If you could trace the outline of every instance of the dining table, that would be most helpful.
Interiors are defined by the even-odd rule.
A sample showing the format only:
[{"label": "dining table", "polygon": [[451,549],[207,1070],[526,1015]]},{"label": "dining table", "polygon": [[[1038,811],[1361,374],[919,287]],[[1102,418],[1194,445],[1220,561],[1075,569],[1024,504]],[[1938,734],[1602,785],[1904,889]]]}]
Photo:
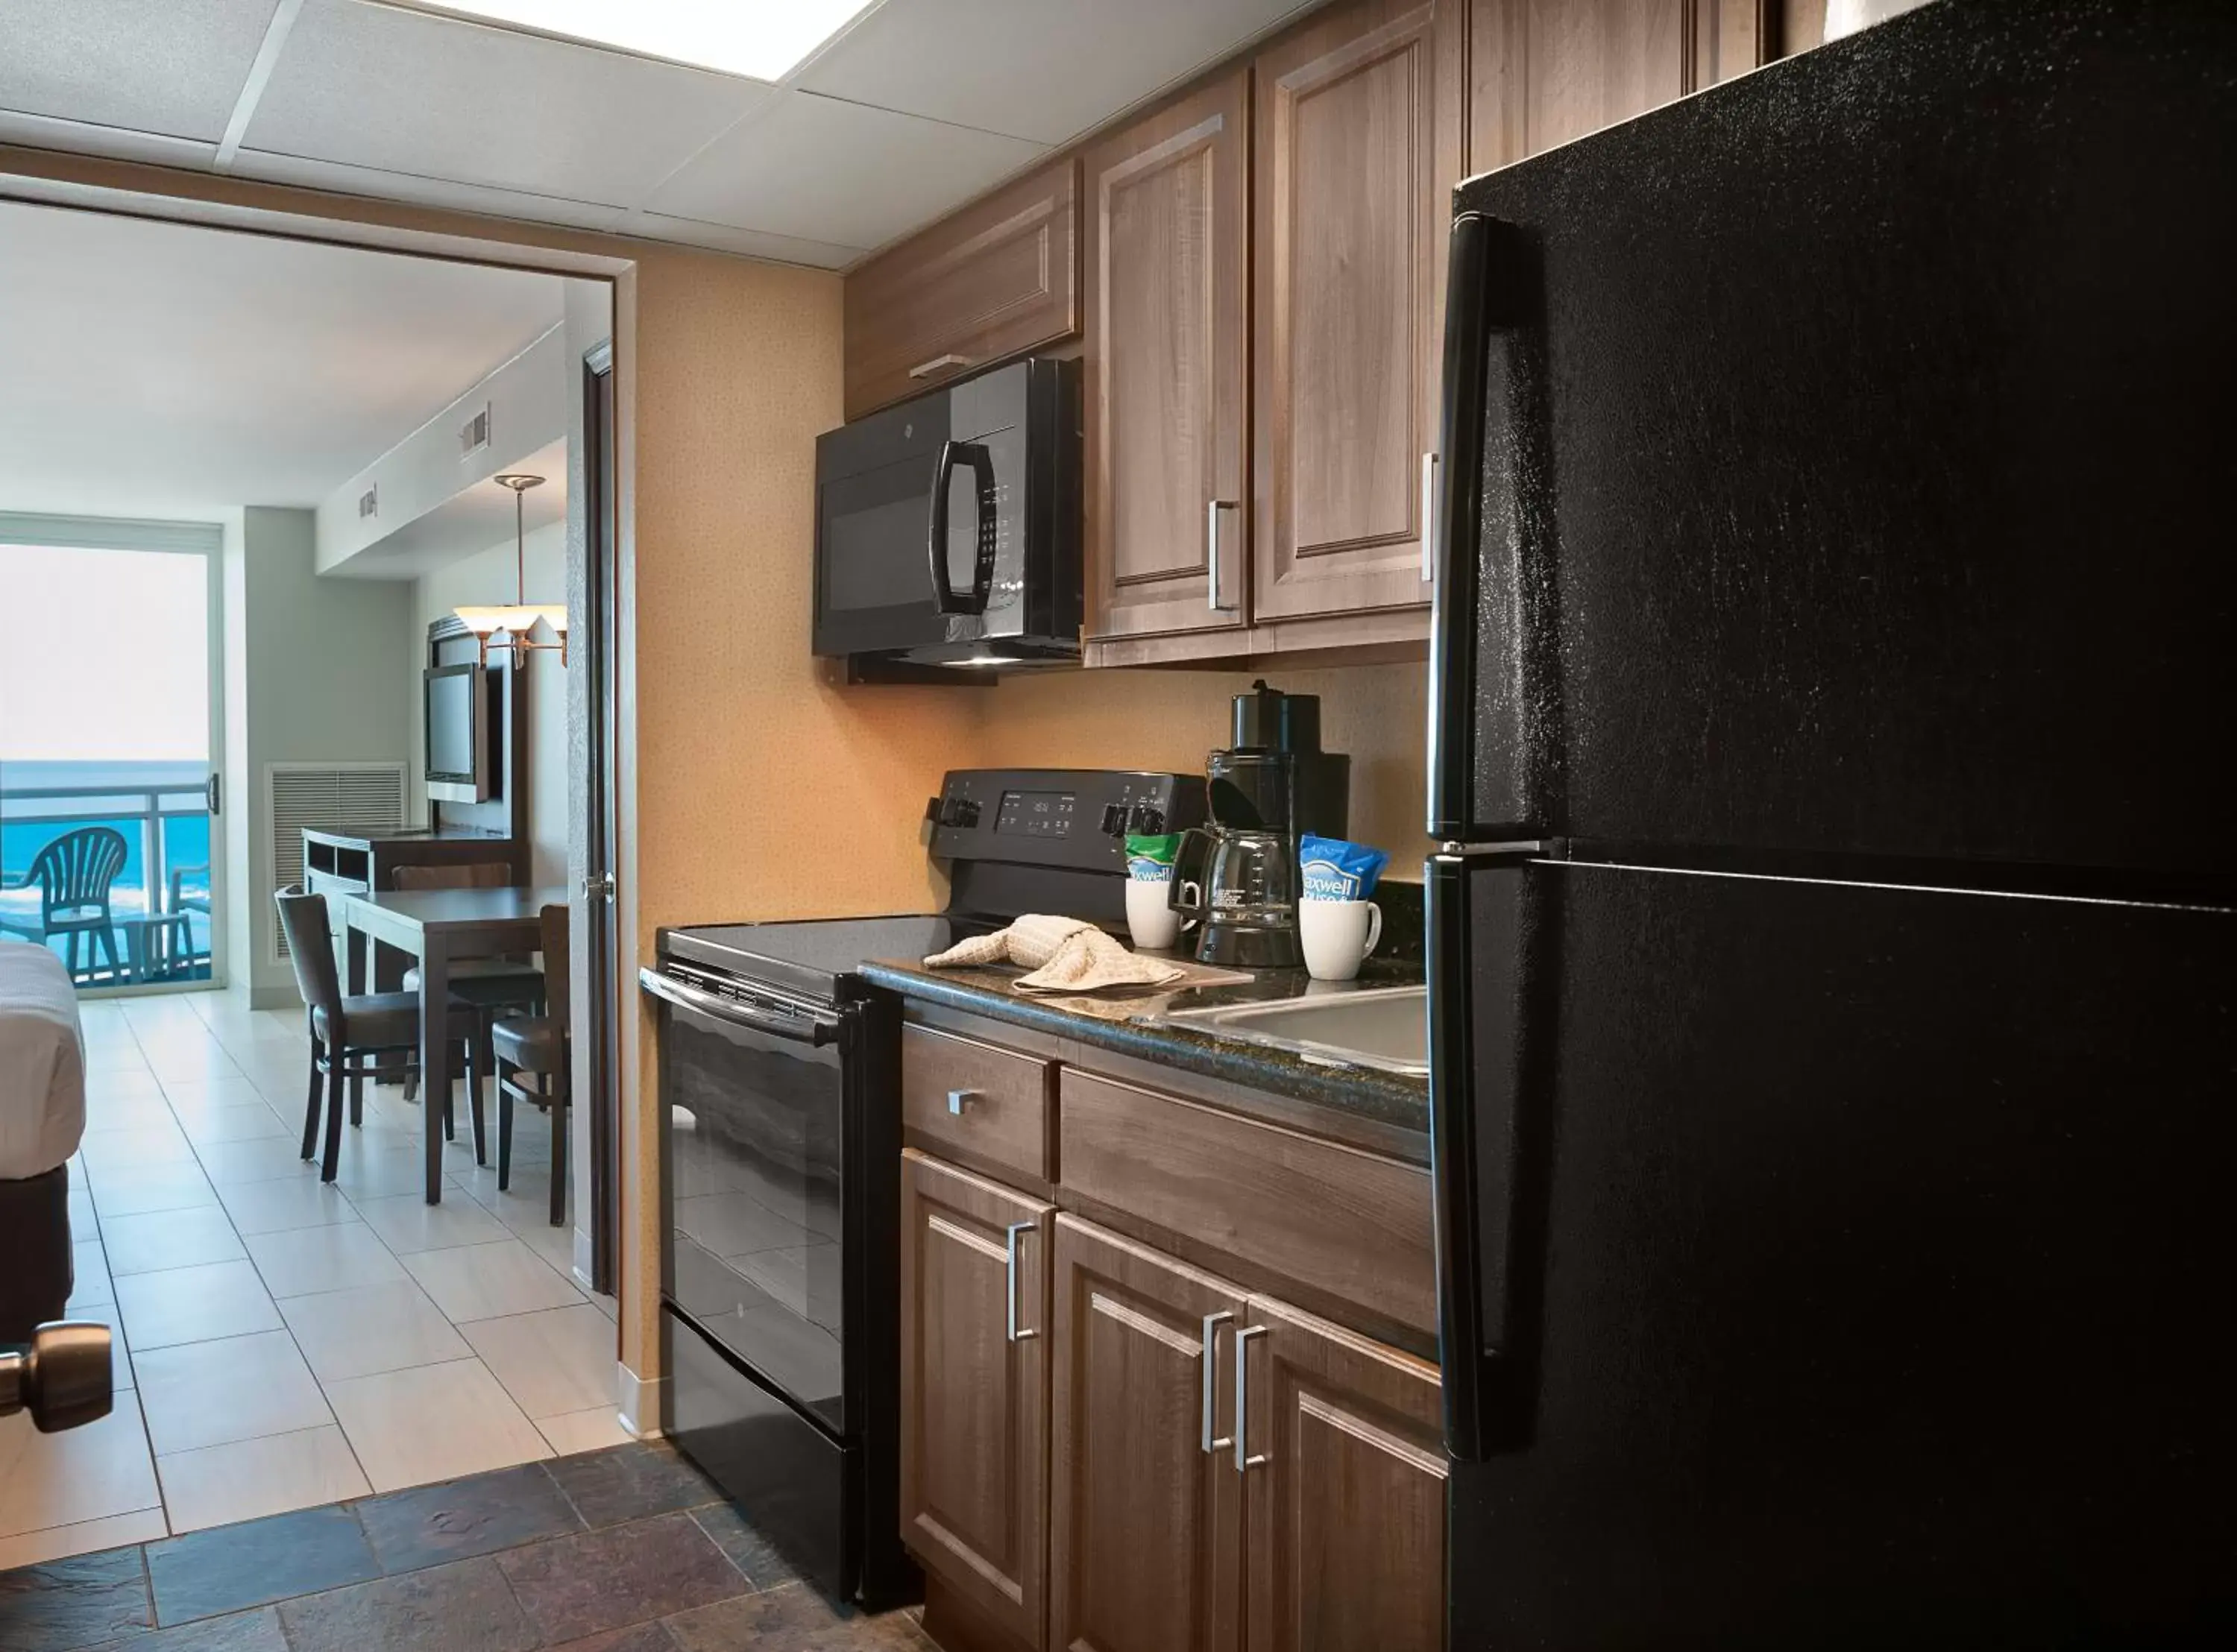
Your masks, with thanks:
[{"label": "dining table", "polygon": [[451,969],[458,960],[533,954],[541,945],[541,912],[545,905],[565,905],[569,892],[562,885],[378,891],[348,895],[345,900],[346,989],[353,996],[365,991],[370,942],[382,943],[411,955],[418,964],[426,1202],[440,1203],[443,1176],[442,1098],[448,1089],[432,1076],[448,1073],[448,1056],[452,1031]]}]

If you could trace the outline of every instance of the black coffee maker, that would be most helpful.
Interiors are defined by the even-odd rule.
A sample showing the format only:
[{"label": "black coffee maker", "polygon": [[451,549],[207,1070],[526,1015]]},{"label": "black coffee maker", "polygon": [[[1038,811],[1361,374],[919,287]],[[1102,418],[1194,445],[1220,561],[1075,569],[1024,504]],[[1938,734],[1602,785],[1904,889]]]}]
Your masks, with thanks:
[{"label": "black coffee maker", "polygon": [[1184,834],[1171,884],[1171,905],[1199,925],[1195,956],[1207,964],[1257,969],[1296,967],[1303,962],[1295,908],[1301,887],[1298,846],[1304,833],[1342,836],[1348,814],[1349,757],[1319,749],[1319,703],[1316,697],[1284,694],[1261,681],[1233,701],[1233,747],[1212,751],[1207,757],[1207,826]]},{"label": "black coffee maker", "polygon": [[1284,694],[1261,680],[1256,681],[1251,690],[1233,698],[1231,747],[1236,750],[1280,750],[1292,754],[1295,780],[1293,828],[1297,834],[1342,839],[1347,834],[1350,759],[1346,755],[1321,750],[1321,706],[1318,695]]}]

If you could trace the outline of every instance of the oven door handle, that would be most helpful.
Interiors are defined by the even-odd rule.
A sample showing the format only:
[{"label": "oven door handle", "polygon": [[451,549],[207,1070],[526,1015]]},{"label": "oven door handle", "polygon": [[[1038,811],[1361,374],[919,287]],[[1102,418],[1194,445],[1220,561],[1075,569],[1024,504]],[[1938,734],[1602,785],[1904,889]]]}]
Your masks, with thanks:
[{"label": "oven door handle", "polygon": [[642,990],[673,1005],[770,1036],[820,1047],[836,1042],[840,1030],[837,1022],[784,1017],[691,987],[646,966],[638,972]]}]

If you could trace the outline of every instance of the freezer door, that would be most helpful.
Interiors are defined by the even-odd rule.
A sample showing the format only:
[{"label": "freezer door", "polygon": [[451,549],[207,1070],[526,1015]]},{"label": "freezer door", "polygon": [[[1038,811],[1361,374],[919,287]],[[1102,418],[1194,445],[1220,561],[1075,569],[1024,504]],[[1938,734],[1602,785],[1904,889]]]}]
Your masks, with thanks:
[{"label": "freezer door", "polygon": [[1448,291],[1446,453],[1482,457],[1444,466],[1435,835],[1450,842],[1555,835],[1635,843],[2195,872],[2228,865],[2220,751],[2232,721],[2237,576],[2229,519],[2236,381],[2237,8],[2222,0],[2045,0],[2028,5],[1935,4],[1462,186]]},{"label": "freezer door", "polygon": [[1452,1609],[1456,1648],[2172,1645],[2237,1630],[2237,1434],[2230,1174],[2237,1149],[2237,917],[2227,912],[1541,862],[1477,869],[1451,859],[1435,866],[1437,1191],[1454,1445]]}]

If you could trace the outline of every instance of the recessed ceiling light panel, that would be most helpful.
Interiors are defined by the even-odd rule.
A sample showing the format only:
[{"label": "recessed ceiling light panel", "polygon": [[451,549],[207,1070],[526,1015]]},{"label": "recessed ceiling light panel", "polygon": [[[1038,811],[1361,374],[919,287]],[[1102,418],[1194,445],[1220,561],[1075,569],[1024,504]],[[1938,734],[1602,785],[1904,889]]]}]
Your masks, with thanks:
[{"label": "recessed ceiling light panel", "polygon": [[872,3],[872,0],[417,0],[421,10],[446,12],[773,82],[781,79]]}]

